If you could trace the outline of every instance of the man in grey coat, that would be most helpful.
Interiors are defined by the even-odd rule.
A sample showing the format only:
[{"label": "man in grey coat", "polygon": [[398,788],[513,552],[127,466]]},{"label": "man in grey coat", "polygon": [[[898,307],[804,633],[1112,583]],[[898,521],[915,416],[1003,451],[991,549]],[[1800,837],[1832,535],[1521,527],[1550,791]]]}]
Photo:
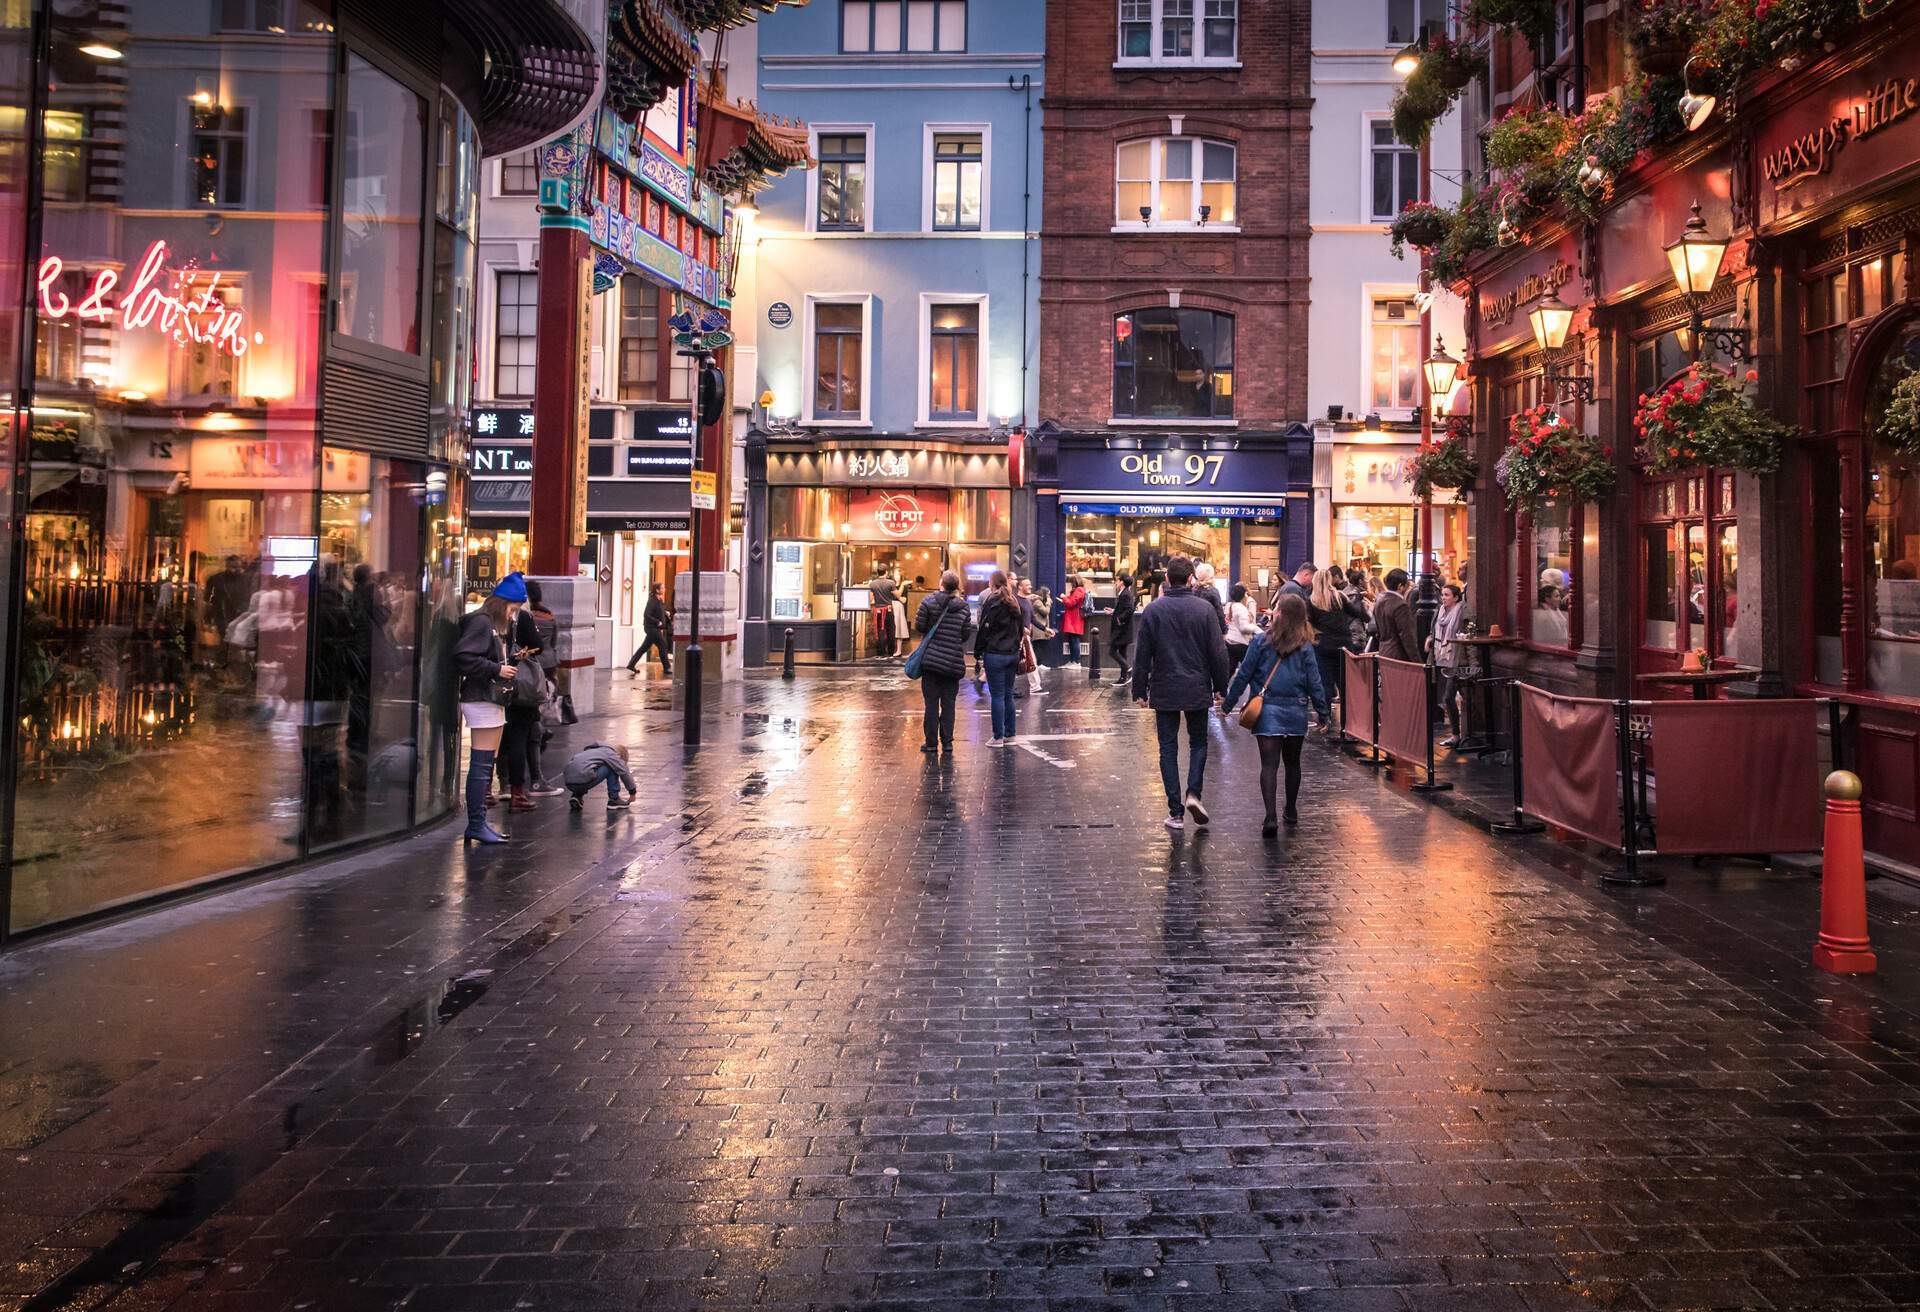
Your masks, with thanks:
[{"label": "man in grey coat", "polygon": [[[1181,555],[1167,561],[1167,587],[1162,596],[1140,612],[1133,668],[1133,695],[1140,705],[1154,710],[1162,778],[1169,810],[1166,828],[1177,831],[1183,828],[1183,812],[1201,826],[1211,820],[1201,801],[1206,761],[1209,712],[1217,695],[1225,692],[1231,672],[1223,632],[1215,608],[1190,586],[1194,573],[1193,562]],[[1178,734],[1183,718],[1188,732],[1189,760],[1184,795],[1178,768]]]}]

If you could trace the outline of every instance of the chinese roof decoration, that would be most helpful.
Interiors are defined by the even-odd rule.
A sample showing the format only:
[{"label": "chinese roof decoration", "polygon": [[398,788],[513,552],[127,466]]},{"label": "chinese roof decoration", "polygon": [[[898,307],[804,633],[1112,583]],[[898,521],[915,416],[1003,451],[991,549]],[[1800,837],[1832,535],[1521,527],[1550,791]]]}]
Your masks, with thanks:
[{"label": "chinese roof decoration", "polygon": [[708,137],[707,159],[704,175],[707,184],[726,194],[749,196],[769,186],[777,177],[791,169],[812,167],[806,125],[795,120],[761,114],[752,103],[727,99],[724,84],[701,83],[699,102]]},{"label": "chinese roof decoration", "polygon": [[616,0],[609,13],[606,104],[628,121],[634,121],[662,99],[672,87],[685,84],[701,62],[696,31],[666,0]]}]

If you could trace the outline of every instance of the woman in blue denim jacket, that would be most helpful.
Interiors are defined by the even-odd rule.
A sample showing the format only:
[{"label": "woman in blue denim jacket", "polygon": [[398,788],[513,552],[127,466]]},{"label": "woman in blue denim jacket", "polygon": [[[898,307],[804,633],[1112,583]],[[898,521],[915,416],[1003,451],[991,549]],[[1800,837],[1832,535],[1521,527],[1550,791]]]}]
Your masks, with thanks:
[{"label": "woman in blue denim jacket", "polygon": [[1262,708],[1254,730],[1261,755],[1261,788],[1265,809],[1264,836],[1277,834],[1276,789],[1280,767],[1284,764],[1286,776],[1285,824],[1298,823],[1296,804],[1301,780],[1301,751],[1308,724],[1309,704],[1329,718],[1328,699],[1322,683],[1305,600],[1294,593],[1281,596],[1268,630],[1254,639],[1230,684],[1222,706],[1223,714],[1231,714],[1244,695],[1262,695]]}]

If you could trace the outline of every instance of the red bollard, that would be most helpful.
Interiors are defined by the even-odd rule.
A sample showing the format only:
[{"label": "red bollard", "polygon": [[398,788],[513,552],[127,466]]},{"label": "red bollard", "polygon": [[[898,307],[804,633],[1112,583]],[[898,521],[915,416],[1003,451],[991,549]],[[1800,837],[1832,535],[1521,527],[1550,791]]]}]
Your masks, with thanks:
[{"label": "red bollard", "polygon": [[1878,963],[1868,941],[1860,800],[1864,788],[1858,776],[1848,771],[1835,771],[1827,775],[1820,932],[1812,953],[1815,966],[1830,973],[1874,973]]}]

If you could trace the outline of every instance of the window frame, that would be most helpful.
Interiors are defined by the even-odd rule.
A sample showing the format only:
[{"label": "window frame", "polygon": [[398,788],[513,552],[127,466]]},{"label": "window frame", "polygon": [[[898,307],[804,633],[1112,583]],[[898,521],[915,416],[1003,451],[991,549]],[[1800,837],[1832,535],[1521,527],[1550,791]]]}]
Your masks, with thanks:
[{"label": "window frame", "polygon": [[1422,10],[1430,5],[1437,7],[1440,12],[1436,15],[1429,15],[1424,22],[1439,22],[1446,31],[1448,24],[1447,5],[1445,0],[1409,0],[1412,10],[1413,31],[1403,38],[1393,32],[1392,15],[1395,0],[1386,0],[1383,29],[1385,38],[1382,49],[1398,50],[1418,40],[1424,25],[1421,16]]},{"label": "window frame", "polygon": [[[989,297],[987,293],[953,293],[923,292],[919,295],[917,394],[916,426],[934,428],[978,428],[990,426],[992,419],[988,393]],[[938,417],[933,414],[931,402],[932,371],[932,313],[935,305],[977,305],[975,394],[977,407],[974,417]]]},{"label": "window frame", "polygon": [[[1114,142],[1112,185],[1112,233],[1146,233],[1167,231],[1239,234],[1238,141],[1181,132],[1125,139]],[[1122,218],[1119,205],[1120,153],[1125,148],[1145,142],[1148,146],[1148,178],[1150,205],[1157,217],[1159,209],[1160,188],[1164,180],[1165,145],[1172,141],[1185,141],[1195,144],[1194,177],[1188,180],[1193,188],[1191,217],[1184,220],[1155,220],[1149,224],[1137,218]],[[1204,194],[1205,150],[1210,145],[1226,148],[1233,154],[1233,190],[1235,222],[1210,221],[1203,224],[1198,217]]]},{"label": "window frame", "polygon": [[[502,352],[501,314],[504,306],[503,285],[508,277],[527,277],[533,280],[535,295],[532,303],[535,316],[534,333],[525,339],[538,342],[538,270],[503,266],[491,266],[492,280],[492,319],[488,336],[490,381],[493,401],[530,399],[534,396],[534,389],[524,392],[503,390],[501,386]],[[526,367],[517,363],[513,366],[516,370]],[[516,340],[522,339],[522,334],[513,334]],[[515,302],[515,308],[520,308],[521,302]]]},{"label": "window frame", "polygon": [[[1115,426],[1238,426],[1237,401],[1234,413],[1223,416],[1216,413],[1209,416],[1145,416],[1120,414],[1117,407],[1117,372],[1120,367],[1117,357],[1118,332],[1110,327],[1107,391],[1110,423]],[[1232,324],[1234,363],[1229,372],[1231,376],[1229,397],[1237,396],[1239,341],[1237,314],[1205,305],[1185,306],[1162,303],[1133,306],[1116,310],[1108,322],[1116,325],[1121,318],[1156,311],[1168,311],[1177,316],[1184,309],[1199,310],[1218,318],[1225,318]],[[1211,379],[1218,373],[1217,360],[1210,360],[1208,366],[1210,402],[1218,396]],[[1139,392],[1137,360],[1131,367],[1135,369],[1134,393],[1137,401]]]},{"label": "window frame", "polygon": [[[539,188],[539,168],[537,147],[504,156],[497,162],[494,193],[498,197],[537,196]],[[508,185],[509,166],[523,155],[526,159],[526,165],[531,171],[532,185],[524,189]]]},{"label": "window frame", "polygon": [[[1385,225],[1390,224],[1408,204],[1420,199],[1420,179],[1418,169],[1418,150],[1400,143],[1396,137],[1391,137],[1391,118],[1387,113],[1369,111],[1362,114],[1362,152],[1361,217],[1363,222]],[[1391,213],[1383,215],[1375,211],[1373,205],[1373,175],[1375,156],[1383,149],[1376,139],[1377,128],[1384,123],[1389,127],[1390,141],[1385,150],[1396,157],[1395,180],[1395,194],[1400,206]],[[1398,156],[1410,156],[1416,161],[1412,196],[1401,196],[1398,184],[1399,175]]]},{"label": "window frame", "polygon": [[[1186,16],[1192,25],[1189,35],[1194,53],[1182,56],[1162,55],[1168,0],[1113,0],[1116,20],[1115,68],[1135,68],[1158,67],[1237,68],[1241,66],[1239,46],[1243,16],[1239,0],[1172,0],[1188,6],[1190,11]],[[1233,52],[1225,56],[1209,56],[1204,53],[1207,22],[1219,20],[1208,10],[1216,4],[1230,7],[1233,26]],[[1121,7],[1130,3],[1148,5],[1149,56],[1128,56],[1125,46],[1126,28],[1129,22],[1138,23],[1140,19],[1126,17]]]},{"label": "window frame", "polygon": [[[672,391],[667,379],[669,368],[663,357],[664,345],[672,340],[669,332],[664,331],[666,318],[672,313],[671,292],[641,273],[628,273],[621,276],[617,289],[619,293],[618,311],[614,314],[614,396],[621,402],[660,404],[664,382],[667,392]],[[629,281],[643,288],[651,288],[654,296],[655,332],[651,339],[641,336],[630,337],[625,331],[628,323],[627,302]],[[630,383],[626,374],[627,345],[630,341],[643,343],[652,340],[652,352],[655,362],[654,379],[648,384],[637,380]],[[640,389],[651,386],[653,395],[640,395]],[[636,354],[643,357],[647,350],[643,345]]]},{"label": "window frame", "polygon": [[[801,422],[807,426],[853,428],[871,426],[871,410],[873,394],[873,294],[864,292],[804,293],[802,315],[803,331],[801,373]],[[858,304],[862,311],[861,344],[861,393],[859,414],[855,415],[832,414],[822,417],[816,414],[814,401],[817,381],[816,334],[816,308],[821,305],[841,305]]]},{"label": "window frame", "polygon": [[[991,178],[992,156],[991,124],[982,122],[965,123],[929,122],[923,125],[922,158],[923,162],[921,232],[973,235],[991,231]],[[977,135],[980,139],[980,222],[977,228],[936,226],[934,216],[936,185],[936,143],[938,136]]]},{"label": "window frame", "polygon": [[822,168],[818,165],[806,170],[807,186],[806,230],[811,233],[838,235],[873,232],[875,188],[874,157],[875,132],[873,123],[814,123],[809,125],[809,151],[815,160],[820,161],[819,141],[822,136],[862,136],[865,142],[865,169],[862,202],[862,218],[859,227],[835,226],[822,227],[819,222],[819,191]]},{"label": "window frame", "polygon": [[[933,45],[928,50],[914,49],[908,45],[907,0],[891,0],[898,5],[899,25],[897,46],[889,50],[877,50],[874,45],[877,18],[874,0],[841,0],[836,17],[836,45],[839,53],[846,55],[875,55],[885,57],[897,57],[917,55],[954,55],[967,53],[970,47],[972,13],[968,0],[926,0],[934,4]],[[943,3],[958,3],[962,7],[961,44],[953,48],[942,47],[940,37],[941,29],[939,7]],[[865,6],[867,14],[867,42],[864,49],[849,49],[846,44],[847,7],[850,3]]]},{"label": "window frame", "polygon": [[1418,341],[1420,318],[1415,300],[1417,289],[1411,285],[1391,284],[1364,284],[1362,289],[1361,320],[1363,327],[1360,364],[1360,396],[1367,402],[1361,413],[1378,413],[1387,418],[1398,420],[1416,419],[1419,414],[1420,379],[1416,372],[1414,404],[1407,406],[1374,406],[1372,367],[1375,328],[1374,313],[1380,302],[1403,301],[1412,306],[1414,313],[1410,323],[1415,331],[1414,352],[1416,371],[1421,362]]},{"label": "window frame", "polygon": [[[210,213],[244,211],[251,207],[256,194],[257,152],[255,148],[256,100],[249,96],[220,108],[245,111],[247,126],[238,134],[222,132],[214,135],[221,141],[239,140],[245,155],[240,171],[242,198],[236,202],[217,201],[208,205],[196,199],[192,176],[191,144],[198,133],[193,123],[195,106],[191,93],[181,97],[181,141],[187,145],[180,158],[181,209],[195,213]],[[330,149],[338,149],[338,142],[329,142]]]}]

